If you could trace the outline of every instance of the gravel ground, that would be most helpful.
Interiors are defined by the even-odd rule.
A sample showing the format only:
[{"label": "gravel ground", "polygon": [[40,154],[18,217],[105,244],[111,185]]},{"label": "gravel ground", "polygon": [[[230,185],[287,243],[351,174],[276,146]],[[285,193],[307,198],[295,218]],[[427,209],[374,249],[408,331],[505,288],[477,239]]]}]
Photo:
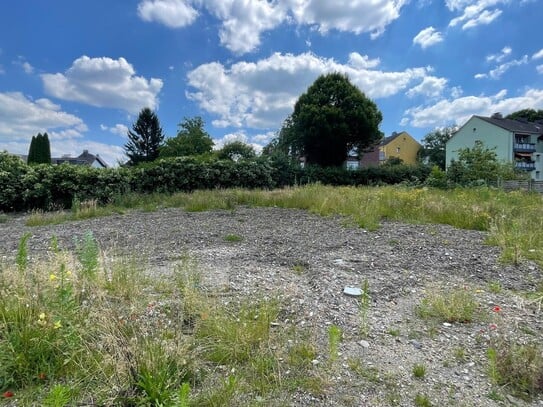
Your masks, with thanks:
[{"label": "gravel ground", "polygon": [[[293,322],[314,332],[321,350],[315,364],[326,361],[327,329],[332,324],[339,326],[344,333],[340,348],[339,366],[324,397],[314,399],[306,394],[293,395],[288,406],[362,406],[413,405],[416,394],[426,394],[434,406],[457,406],[543,405],[543,397],[527,403],[510,396],[499,402],[487,397],[493,388],[487,375],[486,351],[490,338],[500,335],[516,338],[519,342],[536,341],[543,342],[543,323],[539,308],[519,294],[534,290],[543,277],[540,269],[529,261],[516,266],[502,264],[499,260],[499,249],[484,244],[486,233],[456,229],[441,225],[412,225],[385,221],[379,230],[371,232],[346,225],[345,220],[337,217],[323,218],[303,211],[274,208],[240,208],[235,210],[192,213],[171,209],[148,213],[137,212],[51,226],[27,228],[23,217],[13,218],[0,225],[0,255],[10,260],[15,257],[18,241],[25,231],[30,231],[29,249],[34,258],[45,254],[52,235],[56,235],[62,247],[73,248],[75,239],[91,230],[105,253],[137,253],[147,259],[151,272],[166,276],[182,255],[187,254],[198,260],[206,286],[228,291],[233,296],[279,296],[286,308],[280,325]],[[487,319],[467,324],[433,323],[418,317],[416,309],[428,287],[461,287],[474,292]],[[367,279],[372,300],[368,313],[369,336],[360,336],[359,329],[361,321],[357,299],[342,294],[345,286],[361,287]],[[360,360],[366,372],[377,372],[373,378],[363,377],[348,365],[354,360]],[[414,364],[425,364],[426,376],[420,379],[413,378]],[[238,235],[243,239],[238,242],[226,242],[226,235]],[[488,289],[491,282],[503,288],[498,294]],[[496,304],[502,309],[499,313],[492,312]]]}]

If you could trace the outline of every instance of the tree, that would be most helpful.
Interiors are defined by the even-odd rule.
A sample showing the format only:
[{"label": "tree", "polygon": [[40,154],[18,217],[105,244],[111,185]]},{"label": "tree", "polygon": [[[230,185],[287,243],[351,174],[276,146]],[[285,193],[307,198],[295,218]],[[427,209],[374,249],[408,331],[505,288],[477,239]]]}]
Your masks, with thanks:
[{"label": "tree", "polygon": [[231,141],[233,142],[226,143],[221,149],[217,151],[217,158],[222,159],[236,161],[243,159],[250,159],[256,157],[255,149],[252,146],[240,141]]},{"label": "tree", "polygon": [[498,179],[514,179],[519,178],[519,174],[515,170],[513,164],[498,161],[496,152],[492,149],[486,148],[482,142],[476,142],[473,148],[462,148],[458,150],[458,159],[451,161],[450,165],[447,171],[447,178],[454,183],[462,185],[468,185],[481,182],[495,181]]},{"label": "tree", "polygon": [[436,129],[425,136],[422,140],[422,147],[418,153],[418,158],[420,162],[433,166],[437,165],[440,169],[445,170],[446,162],[446,149],[445,151],[446,144],[456,130],[456,127],[448,127],[441,129]]},{"label": "tree", "polygon": [[183,122],[179,124],[179,130],[177,136],[166,140],[165,145],[160,149],[160,157],[169,157],[188,156],[201,155],[211,153],[214,143],[211,137],[204,129],[205,124],[202,118],[198,116],[193,118],[185,118]]},{"label": "tree", "polygon": [[33,136],[30,144],[29,149],[27,161],[28,164],[51,164],[51,159],[50,144],[47,133],[41,134],[39,132],[37,136]]},{"label": "tree", "polygon": [[347,76],[339,73],[333,73],[320,76],[296,102],[292,115],[286,120],[279,137],[279,145],[291,155],[305,156],[307,164],[317,164],[323,166],[339,166],[343,164],[349,152],[353,149],[361,150],[379,141],[383,135],[379,128],[383,116],[374,102],[369,99],[356,87],[349,80]]},{"label": "tree", "polygon": [[543,120],[543,110],[525,109],[511,113],[504,118],[508,119],[512,119],[516,120],[520,119],[524,119],[530,122],[534,122],[539,120]]},{"label": "tree", "polygon": [[159,151],[164,139],[164,135],[157,115],[149,108],[143,108],[139,114],[137,121],[133,124],[132,129],[127,132],[129,140],[125,145],[126,154],[129,158],[128,165],[136,165],[143,162],[150,162],[156,160],[159,155]]}]

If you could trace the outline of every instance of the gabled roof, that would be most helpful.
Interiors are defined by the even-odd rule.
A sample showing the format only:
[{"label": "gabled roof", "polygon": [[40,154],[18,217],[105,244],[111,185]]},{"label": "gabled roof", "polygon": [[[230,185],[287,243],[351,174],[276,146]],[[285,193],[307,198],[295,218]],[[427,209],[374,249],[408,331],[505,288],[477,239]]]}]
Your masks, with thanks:
[{"label": "gabled roof", "polygon": [[530,122],[518,120],[508,119],[495,117],[473,116],[494,125],[514,133],[524,133],[539,134],[543,134],[543,125],[539,123]]},{"label": "gabled roof", "polygon": [[77,159],[82,161],[89,165],[93,165],[94,161],[98,161],[98,162],[102,167],[107,168],[108,166],[98,155],[94,155],[89,153],[88,150],[84,150],[82,154],[77,157]]}]

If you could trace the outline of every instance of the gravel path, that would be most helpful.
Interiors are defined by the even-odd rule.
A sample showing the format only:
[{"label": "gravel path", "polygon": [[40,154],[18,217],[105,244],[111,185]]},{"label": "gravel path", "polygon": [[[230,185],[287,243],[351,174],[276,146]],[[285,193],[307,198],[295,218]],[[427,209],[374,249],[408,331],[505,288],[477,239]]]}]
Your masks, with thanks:
[{"label": "gravel path", "polygon": [[[499,249],[484,244],[486,233],[461,230],[441,225],[410,225],[386,221],[378,231],[370,232],[346,225],[345,219],[319,217],[303,211],[274,208],[240,208],[235,210],[192,213],[171,209],[148,213],[138,212],[52,226],[27,228],[22,217],[0,224],[0,255],[10,259],[15,257],[18,241],[25,231],[30,232],[29,249],[32,255],[38,257],[45,254],[52,235],[56,235],[62,247],[73,248],[75,239],[91,230],[106,254],[133,253],[146,257],[152,272],[166,276],[182,255],[188,254],[201,264],[205,286],[225,289],[237,296],[279,296],[285,306],[284,318],[309,328],[316,336],[322,351],[315,363],[322,363],[326,358],[327,328],[333,323],[345,332],[340,348],[340,366],[323,399],[312,399],[302,394],[289,401],[292,405],[339,406],[360,406],[413,405],[416,394],[425,394],[435,406],[543,405],[543,397],[527,404],[510,396],[500,402],[489,398],[492,388],[487,372],[486,350],[491,336],[504,335],[523,341],[543,341],[543,322],[536,304],[531,304],[515,293],[532,291],[543,278],[540,268],[528,261],[516,266],[500,264]],[[469,324],[441,324],[422,320],[415,311],[428,287],[462,287],[475,292],[483,310],[490,318]],[[367,280],[371,294],[371,304],[368,314],[369,336],[359,335],[360,319],[358,300],[343,294],[344,286],[360,287]],[[366,371],[377,372],[371,380],[351,368],[354,360],[360,361]],[[425,364],[427,373],[423,379],[414,379],[412,371],[414,364]],[[226,235],[237,235],[243,239],[238,242],[225,241]],[[503,288],[498,294],[488,290],[491,282]],[[500,315],[491,312],[495,304],[501,307]],[[497,322],[497,329],[490,329],[490,322]]]}]

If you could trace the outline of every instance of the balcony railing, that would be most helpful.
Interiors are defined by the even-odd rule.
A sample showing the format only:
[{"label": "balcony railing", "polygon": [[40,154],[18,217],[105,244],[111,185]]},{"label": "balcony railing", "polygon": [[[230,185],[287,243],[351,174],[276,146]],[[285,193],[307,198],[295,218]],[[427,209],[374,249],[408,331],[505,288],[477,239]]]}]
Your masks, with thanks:
[{"label": "balcony railing", "polygon": [[535,170],[535,162],[524,162],[520,161],[515,163],[515,167],[518,169],[522,170],[531,171]]},{"label": "balcony railing", "polygon": [[536,150],[536,144],[532,143],[514,143],[514,151],[517,152],[535,152]]}]

